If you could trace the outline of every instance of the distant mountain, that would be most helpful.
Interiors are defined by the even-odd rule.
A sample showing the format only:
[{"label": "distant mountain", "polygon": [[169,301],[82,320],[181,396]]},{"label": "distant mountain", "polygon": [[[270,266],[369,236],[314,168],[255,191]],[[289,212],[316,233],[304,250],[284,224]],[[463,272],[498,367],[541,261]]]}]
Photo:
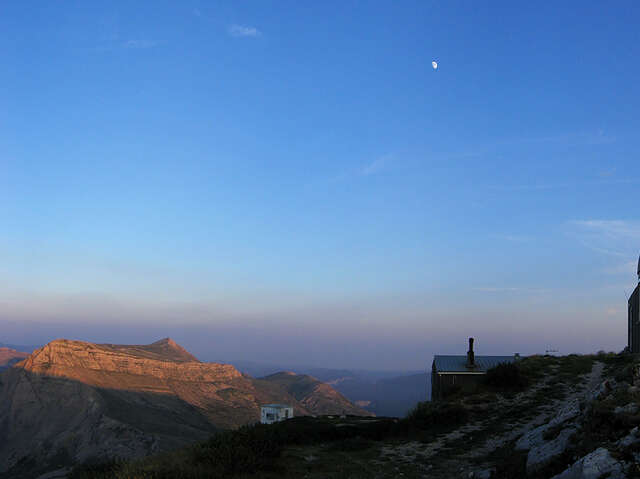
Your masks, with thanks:
[{"label": "distant mountain", "polygon": [[293,371],[299,374],[304,374],[312,376],[324,382],[331,383],[350,377],[358,379],[368,383],[374,383],[380,380],[403,376],[418,374],[423,374],[423,370],[382,370],[322,368],[307,365],[277,364],[243,360],[233,360],[229,361],[218,361],[220,362],[232,364],[239,370],[254,377],[262,377],[282,371]]},{"label": "distant mountain", "polygon": [[352,415],[374,415],[365,413],[362,409],[356,406],[336,390],[330,386],[309,375],[299,375],[292,372],[280,372],[261,379],[271,384],[276,384],[285,390],[307,409],[314,412],[314,414],[336,414],[338,413]]},{"label": "distant mountain", "polygon": [[0,348],[7,348],[17,350],[17,351],[30,353],[42,346],[43,345],[20,345],[4,343],[0,342]]},{"label": "distant mountain", "polygon": [[[430,376],[426,371],[386,371],[350,369],[339,369],[304,367],[298,367],[292,369],[301,374],[310,375],[331,386],[360,407],[380,416],[404,417],[418,402],[428,400],[430,396],[431,389]],[[231,361],[242,372],[257,376],[266,376],[283,369],[291,369],[290,367],[273,365],[248,361]]]},{"label": "distant mountain", "polygon": [[430,396],[430,377],[425,373],[381,379],[375,382],[355,376],[346,377],[332,381],[328,383],[359,406],[380,416],[404,417],[418,402],[428,400]]},{"label": "distant mountain", "polygon": [[0,347],[0,370],[5,369],[29,356],[29,353],[18,351],[14,349],[6,347]]},{"label": "distant mountain", "polygon": [[332,388],[309,376],[288,373],[257,379],[241,373],[232,365],[200,362],[170,338],[148,345],[128,345],[96,344],[79,341],[56,340],[35,351],[23,361],[0,374],[0,472],[11,470],[10,477],[30,477],[21,469],[26,463],[46,469],[47,464],[84,461],[89,458],[137,457],[168,449],[207,437],[219,428],[231,428],[258,421],[260,404],[285,403],[293,406],[295,415],[348,413],[366,415],[371,413],[354,405]]}]

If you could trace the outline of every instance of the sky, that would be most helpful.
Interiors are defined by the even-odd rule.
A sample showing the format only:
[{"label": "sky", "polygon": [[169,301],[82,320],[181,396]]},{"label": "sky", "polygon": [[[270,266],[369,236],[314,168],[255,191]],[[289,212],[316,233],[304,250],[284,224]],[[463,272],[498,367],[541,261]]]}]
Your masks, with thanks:
[{"label": "sky", "polygon": [[505,2],[351,1],[321,2],[2,2],[0,12],[0,342],[38,345],[59,337],[100,342],[148,343],[169,335],[204,360],[245,360],[330,367],[421,369],[430,363],[433,354],[465,354],[469,335],[476,337],[476,354],[619,351],[626,345],[626,299],[637,283],[636,268],[640,245],[640,115],[640,4],[636,2]]}]

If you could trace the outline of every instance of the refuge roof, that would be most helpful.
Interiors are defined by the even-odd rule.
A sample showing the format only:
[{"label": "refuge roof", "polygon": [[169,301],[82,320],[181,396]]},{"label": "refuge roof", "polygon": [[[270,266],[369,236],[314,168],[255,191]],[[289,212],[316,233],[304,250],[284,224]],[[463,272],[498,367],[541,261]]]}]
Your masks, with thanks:
[{"label": "refuge roof", "polygon": [[467,355],[435,355],[433,362],[434,363],[436,372],[484,372],[502,363],[511,363],[515,361],[515,356],[480,356],[476,355],[474,359],[475,364],[475,368],[467,368]]}]

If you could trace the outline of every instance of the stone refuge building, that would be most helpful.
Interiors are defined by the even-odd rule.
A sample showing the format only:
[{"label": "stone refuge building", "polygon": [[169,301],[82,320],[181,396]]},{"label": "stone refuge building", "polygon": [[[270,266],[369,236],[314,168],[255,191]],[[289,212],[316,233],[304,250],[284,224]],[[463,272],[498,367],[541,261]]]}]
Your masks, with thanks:
[{"label": "stone refuge building", "polygon": [[270,424],[288,419],[293,417],[293,407],[288,405],[280,404],[268,404],[261,406],[261,424]]},{"label": "stone refuge building", "polygon": [[436,401],[444,398],[451,392],[460,390],[465,391],[472,391],[481,380],[488,370],[502,363],[511,363],[520,358],[518,354],[511,356],[476,356],[473,349],[474,338],[469,338],[469,350],[466,355],[435,355],[433,360],[431,381],[432,385],[431,400]]},{"label": "stone refuge building", "polygon": [[630,297],[628,301],[628,350],[632,353],[640,353],[640,258],[639,258],[637,271],[638,279],[638,284]]}]

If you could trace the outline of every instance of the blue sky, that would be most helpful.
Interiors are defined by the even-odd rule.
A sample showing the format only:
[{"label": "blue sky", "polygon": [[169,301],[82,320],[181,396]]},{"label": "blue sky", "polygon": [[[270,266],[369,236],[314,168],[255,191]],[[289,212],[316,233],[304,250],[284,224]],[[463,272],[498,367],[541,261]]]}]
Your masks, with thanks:
[{"label": "blue sky", "polygon": [[349,367],[422,367],[433,353],[465,352],[466,336],[478,336],[478,351],[535,353],[550,347],[565,352],[623,348],[626,340],[626,294],[635,286],[635,262],[640,251],[638,131],[640,124],[640,6],[635,2],[567,2],[534,6],[509,2],[340,2],[186,2],[4,3],[0,8],[0,332],[6,342],[45,342],[58,336],[101,341],[148,342],[168,334],[206,357],[300,362]]}]

